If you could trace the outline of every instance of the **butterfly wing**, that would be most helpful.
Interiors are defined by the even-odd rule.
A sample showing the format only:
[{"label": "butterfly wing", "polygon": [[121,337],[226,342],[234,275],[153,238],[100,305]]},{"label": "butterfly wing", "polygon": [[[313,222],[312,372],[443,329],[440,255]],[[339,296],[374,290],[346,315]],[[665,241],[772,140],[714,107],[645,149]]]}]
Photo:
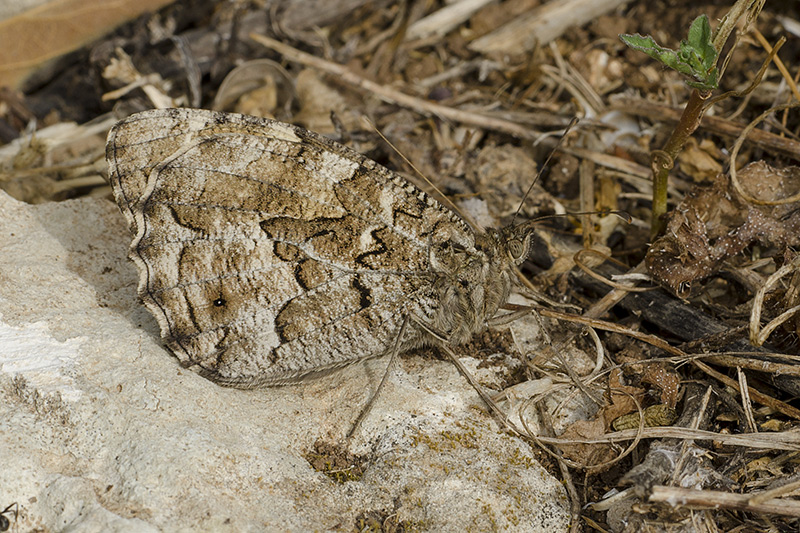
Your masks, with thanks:
[{"label": "butterfly wing", "polygon": [[437,306],[429,266],[429,247],[432,240],[453,239],[471,245],[473,234],[459,218],[405,180],[363,156],[321,136],[292,125],[240,115],[188,109],[171,109],[140,112],[118,123],[109,134],[107,152],[112,190],[134,236],[130,253],[140,272],[139,295],[158,321],[166,343],[186,366],[198,365],[202,374],[222,384],[246,387],[286,383],[383,353],[392,345],[405,315],[428,316]]}]

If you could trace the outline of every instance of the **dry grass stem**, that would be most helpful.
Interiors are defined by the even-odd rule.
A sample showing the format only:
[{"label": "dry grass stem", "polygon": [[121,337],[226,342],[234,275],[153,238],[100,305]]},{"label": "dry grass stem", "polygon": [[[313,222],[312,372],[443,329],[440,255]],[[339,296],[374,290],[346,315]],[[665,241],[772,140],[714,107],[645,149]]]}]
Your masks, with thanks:
[{"label": "dry grass stem", "polygon": [[676,507],[686,507],[694,509],[725,509],[757,513],[765,513],[796,517],[800,517],[800,502],[788,499],[772,499],[756,504],[750,503],[751,496],[746,494],[738,494],[719,491],[690,489],[678,487],[654,486],[648,498],[649,502],[667,503]]},{"label": "dry grass stem", "polygon": [[276,40],[262,35],[252,34],[251,38],[260,44],[278,52],[289,60],[321,71],[334,76],[338,79],[359,89],[370,93],[384,101],[414,110],[425,116],[435,116],[473,127],[498,131],[520,138],[534,140],[538,139],[540,134],[526,127],[485,114],[461,110],[433,103],[376,83],[355,74],[341,65],[313,56]]}]

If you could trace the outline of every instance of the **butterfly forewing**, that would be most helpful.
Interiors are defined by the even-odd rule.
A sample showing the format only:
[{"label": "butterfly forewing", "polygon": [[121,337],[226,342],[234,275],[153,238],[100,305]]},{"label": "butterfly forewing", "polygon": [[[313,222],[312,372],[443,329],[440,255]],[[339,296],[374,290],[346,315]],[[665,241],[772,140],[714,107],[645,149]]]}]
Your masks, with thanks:
[{"label": "butterfly forewing", "polygon": [[397,175],[341,145],[298,127],[263,119],[207,110],[151,110],[132,116],[116,125],[109,134],[107,153],[113,192],[134,236],[130,254],[140,270],[139,295],[160,323],[163,338],[186,365],[199,365],[202,373],[219,382],[242,387],[279,384],[387,352],[405,316],[429,317],[438,306],[430,265],[430,244],[450,239],[472,247],[475,235],[459,218]]}]

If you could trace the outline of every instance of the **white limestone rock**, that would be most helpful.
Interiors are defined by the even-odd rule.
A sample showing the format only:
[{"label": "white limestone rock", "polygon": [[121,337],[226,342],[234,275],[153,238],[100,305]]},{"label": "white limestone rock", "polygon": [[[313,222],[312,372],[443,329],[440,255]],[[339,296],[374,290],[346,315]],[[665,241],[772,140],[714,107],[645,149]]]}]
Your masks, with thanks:
[{"label": "white limestone rock", "polygon": [[[527,443],[500,432],[474,392],[449,363],[402,356],[370,415],[350,443],[343,438],[383,373],[384,359],[354,366],[319,379],[293,386],[247,391],[223,388],[181,368],[161,343],[156,322],[136,299],[137,272],[126,258],[129,235],[116,206],[106,199],[86,199],[33,206],[15,201],[0,191],[0,458],[0,510],[16,500],[19,504],[18,530],[91,532],[351,530],[377,520],[399,522],[422,531],[506,530],[556,533],[568,527],[567,499],[561,485],[537,464]],[[337,482],[312,467],[308,459],[319,441],[356,455],[364,474],[355,481]]]}]

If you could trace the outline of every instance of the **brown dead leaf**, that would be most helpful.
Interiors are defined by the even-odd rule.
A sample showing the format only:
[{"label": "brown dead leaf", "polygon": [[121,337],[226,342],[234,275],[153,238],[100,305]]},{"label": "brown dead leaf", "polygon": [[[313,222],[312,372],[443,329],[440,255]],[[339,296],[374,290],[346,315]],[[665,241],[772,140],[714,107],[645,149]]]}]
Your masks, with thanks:
[{"label": "brown dead leaf", "polygon": [[601,410],[606,429],[611,427],[614,420],[622,416],[637,410],[637,402],[641,408],[644,398],[645,390],[639,387],[635,387],[623,384],[622,379],[622,370],[618,368],[611,371],[608,384],[610,403]]},{"label": "brown dead leaf", "polygon": [[695,183],[703,183],[712,181],[716,176],[722,172],[723,167],[720,162],[722,155],[713,143],[709,140],[705,140],[699,144],[694,138],[690,138],[684,147],[678,159],[682,171],[692,177]]},{"label": "brown dead leaf", "polygon": [[649,427],[670,426],[677,420],[678,416],[675,409],[664,404],[658,404],[652,405],[644,409],[641,414],[637,411],[618,418],[613,421],[612,425],[615,431],[621,431],[629,429],[638,429],[644,417],[643,427]]},{"label": "brown dead leaf", "polygon": [[652,385],[660,390],[660,402],[671,408],[675,407],[678,399],[680,383],[680,375],[670,366],[665,363],[650,361],[652,357],[652,351],[638,344],[630,343],[614,357],[618,363],[622,364],[625,375],[631,379],[635,379],[639,382]]},{"label": "brown dead leaf", "polygon": [[[795,202],[781,205],[756,205],[745,202],[731,186],[727,178],[719,176],[711,187],[696,187],[668,217],[666,233],[651,246],[645,260],[650,273],[655,279],[681,297],[689,296],[693,284],[715,273],[724,261],[734,257],[751,244],[758,243],[766,248],[775,247],[779,250],[800,245],[800,203]],[[739,171],[739,180],[745,190],[764,200],[779,200],[796,194],[800,183],[800,168],[794,166],[777,169],[759,160]]]},{"label": "brown dead leaf", "polygon": [[212,108],[216,110],[229,111],[282,120],[287,120],[290,115],[292,104],[294,100],[294,84],[290,76],[280,64],[268,59],[256,59],[241,64],[228,73],[218,89]]},{"label": "brown dead leaf", "polygon": [[[608,444],[562,444],[560,447],[564,457],[586,466],[598,465],[614,459],[616,454],[613,448]],[[601,416],[591,420],[580,420],[568,426],[559,437],[563,439],[590,439],[602,437],[606,430],[606,424]]]},{"label": "brown dead leaf", "polygon": [[293,120],[310,130],[326,134],[334,133],[335,129],[330,117],[333,110],[348,131],[359,130],[361,126],[355,112],[342,94],[322,80],[316,71],[307,69],[300,72],[296,79],[296,94],[300,109]]},{"label": "brown dead leaf", "polygon": [[642,382],[651,384],[661,390],[661,403],[671,408],[676,406],[678,399],[680,384],[680,376],[675,370],[662,363],[649,363],[645,365],[645,371],[641,377]]}]

